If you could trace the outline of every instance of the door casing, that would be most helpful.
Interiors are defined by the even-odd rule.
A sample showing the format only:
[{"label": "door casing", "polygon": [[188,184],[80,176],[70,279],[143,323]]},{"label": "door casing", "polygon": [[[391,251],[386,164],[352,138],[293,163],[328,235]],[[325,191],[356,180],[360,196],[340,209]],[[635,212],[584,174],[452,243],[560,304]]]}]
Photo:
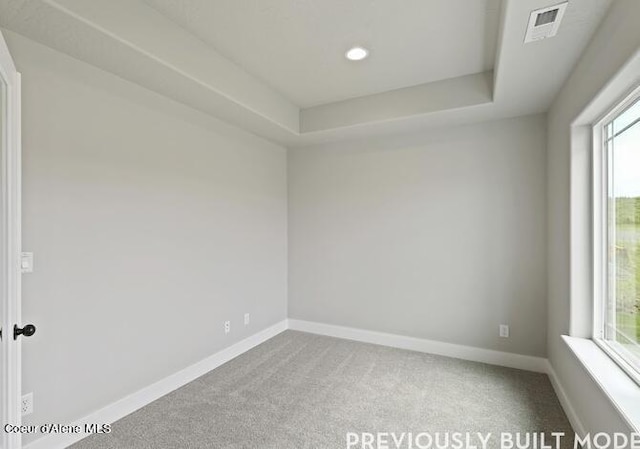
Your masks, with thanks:
[{"label": "door casing", "polygon": [[0,431],[0,448],[5,449],[21,449],[22,439],[20,433],[7,433],[4,428],[6,424],[21,425],[21,339],[15,340],[13,336],[13,325],[21,323],[21,146],[21,78],[17,71],[1,32],[0,33],[0,74],[2,118],[0,177],[0,268],[0,303],[2,322],[2,349],[0,355],[3,359],[1,366],[3,371],[0,375],[0,417],[2,424]]}]

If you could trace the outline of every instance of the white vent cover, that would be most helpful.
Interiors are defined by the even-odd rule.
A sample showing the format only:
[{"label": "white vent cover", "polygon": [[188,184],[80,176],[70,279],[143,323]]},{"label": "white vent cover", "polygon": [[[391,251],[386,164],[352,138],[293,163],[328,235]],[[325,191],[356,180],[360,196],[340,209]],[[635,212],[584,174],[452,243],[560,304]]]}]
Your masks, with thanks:
[{"label": "white vent cover", "polygon": [[556,35],[562,18],[569,2],[565,2],[560,4],[532,11],[529,20],[524,42],[526,43],[536,41],[554,36]]}]

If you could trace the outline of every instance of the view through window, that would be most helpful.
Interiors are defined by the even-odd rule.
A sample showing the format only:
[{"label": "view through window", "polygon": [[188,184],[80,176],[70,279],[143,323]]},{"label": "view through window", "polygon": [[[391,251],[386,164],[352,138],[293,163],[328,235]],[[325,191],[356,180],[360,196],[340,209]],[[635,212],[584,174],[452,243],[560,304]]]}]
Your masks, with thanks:
[{"label": "view through window", "polygon": [[634,102],[604,126],[604,149],[606,153],[607,178],[606,187],[606,250],[607,258],[606,277],[607,283],[602,323],[604,327],[602,335],[607,345],[634,370],[636,374],[640,374],[640,98]]}]

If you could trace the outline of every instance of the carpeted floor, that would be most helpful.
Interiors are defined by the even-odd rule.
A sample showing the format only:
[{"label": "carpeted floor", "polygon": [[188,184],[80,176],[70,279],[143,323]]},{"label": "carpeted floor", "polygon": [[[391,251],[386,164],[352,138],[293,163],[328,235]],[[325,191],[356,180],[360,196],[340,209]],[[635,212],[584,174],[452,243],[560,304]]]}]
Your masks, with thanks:
[{"label": "carpeted floor", "polygon": [[[73,445],[72,449],[151,449],[258,448],[262,449],[347,448],[347,432],[356,432],[357,438],[367,438],[358,432],[395,432],[398,437],[404,432],[405,438],[399,447],[408,448],[409,439],[421,433],[444,436],[444,432],[492,432],[487,448],[500,447],[499,440],[501,432],[566,432],[562,447],[572,447],[573,433],[546,375],[292,331],[286,331],[243,355],[113,424],[111,434],[91,436]],[[389,448],[398,446],[390,439]]]}]

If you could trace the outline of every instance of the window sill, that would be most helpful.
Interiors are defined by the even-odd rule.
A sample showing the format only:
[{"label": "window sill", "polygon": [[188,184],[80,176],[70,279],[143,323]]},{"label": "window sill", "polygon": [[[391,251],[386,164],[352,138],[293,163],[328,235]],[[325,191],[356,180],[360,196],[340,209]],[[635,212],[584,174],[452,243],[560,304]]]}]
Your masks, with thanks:
[{"label": "window sill", "polygon": [[636,432],[640,432],[640,387],[595,343],[590,339],[571,337],[563,335],[562,338],[567,345],[608,398],[629,426]]}]

